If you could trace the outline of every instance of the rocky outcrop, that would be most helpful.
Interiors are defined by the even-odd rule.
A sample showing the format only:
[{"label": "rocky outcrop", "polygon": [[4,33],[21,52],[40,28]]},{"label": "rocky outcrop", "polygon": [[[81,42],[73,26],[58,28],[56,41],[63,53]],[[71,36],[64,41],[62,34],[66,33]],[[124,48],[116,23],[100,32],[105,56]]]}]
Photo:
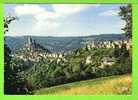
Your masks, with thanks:
[{"label": "rocky outcrop", "polygon": [[120,48],[125,45],[126,49],[129,50],[132,48],[132,40],[128,39],[130,40],[125,40],[111,41],[107,41],[95,42],[93,41],[92,43],[88,43],[86,46],[88,49],[89,50],[93,48],[116,48],[116,47]]}]

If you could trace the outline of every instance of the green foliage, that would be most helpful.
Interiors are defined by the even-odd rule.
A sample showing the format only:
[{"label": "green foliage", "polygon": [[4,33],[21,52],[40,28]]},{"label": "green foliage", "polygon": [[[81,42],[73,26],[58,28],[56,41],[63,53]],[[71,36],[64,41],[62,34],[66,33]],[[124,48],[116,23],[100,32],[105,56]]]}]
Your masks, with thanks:
[{"label": "green foliage", "polygon": [[[25,83],[27,83],[25,79],[19,75],[18,74],[19,71],[21,71],[20,67],[21,68],[23,66],[21,62],[18,62],[19,66],[18,64],[16,68],[15,69],[16,64],[15,63],[17,62],[13,62],[13,64],[11,61],[10,50],[6,45],[4,46],[5,50],[5,56],[4,63],[5,61],[4,66],[5,64],[4,69],[4,93],[7,94],[30,94],[30,93],[27,88],[24,87],[28,84]],[[21,64],[22,66],[20,66]]]},{"label": "green foliage", "polygon": [[[18,71],[19,72],[22,70],[24,69],[21,69],[25,67],[22,67],[24,63],[20,62],[18,61],[20,60],[13,60],[16,62],[12,62],[11,59],[12,59],[11,55],[11,51],[9,47],[8,48],[7,44],[4,44],[4,93],[7,94],[31,94],[30,90],[31,90],[33,89],[28,86],[30,85],[26,83],[28,82],[23,78],[25,77],[20,77],[22,76],[18,75]],[[16,17],[8,16],[7,15],[4,19],[4,33],[8,32],[9,28],[8,25],[9,27],[9,25],[12,21],[17,19]],[[15,64],[18,63],[17,65]],[[15,67],[16,65],[16,69]]]},{"label": "green foliage", "polygon": [[[108,49],[102,49],[100,48],[88,50],[87,49],[83,49],[81,48],[65,56],[65,57],[67,60],[67,62],[63,62],[63,61],[57,64],[57,59],[56,59],[51,62],[47,59],[42,60],[44,61],[36,62],[37,63],[28,61],[25,62],[18,59],[12,58],[12,66],[15,62],[17,63],[13,65],[15,69],[21,68],[21,71],[18,72],[19,75],[22,76],[33,84],[32,87],[35,89],[33,90],[45,87],[50,87],[55,85],[67,83],[77,81],[91,79],[99,77],[109,76],[113,75],[117,75],[127,73],[131,73],[131,52],[127,50],[126,49],[123,45],[122,48]],[[115,57],[117,61],[114,65],[110,66],[104,66],[104,68],[99,68],[100,64],[101,66],[102,58],[106,57],[108,56]],[[91,61],[93,61],[89,64],[86,64],[85,61],[88,56],[91,56]]]},{"label": "green foliage", "polygon": [[120,18],[126,22],[126,23],[123,29],[122,27],[122,29],[125,33],[127,37],[131,38],[132,36],[132,8],[131,4],[126,5],[128,6],[124,6],[120,7],[119,17],[120,16],[122,17]]}]

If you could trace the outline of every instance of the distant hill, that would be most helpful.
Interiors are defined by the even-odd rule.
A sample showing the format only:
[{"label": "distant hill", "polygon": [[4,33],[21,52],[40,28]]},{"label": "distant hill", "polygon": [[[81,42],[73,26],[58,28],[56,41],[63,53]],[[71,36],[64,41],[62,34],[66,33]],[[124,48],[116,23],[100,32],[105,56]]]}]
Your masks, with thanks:
[{"label": "distant hill", "polygon": [[[76,37],[49,37],[35,36],[31,36],[36,42],[40,44],[44,47],[48,49],[49,51],[54,52],[63,52],[73,50],[79,48],[80,48],[86,44],[87,42],[98,41],[105,41],[120,40],[125,39],[125,35],[119,34],[104,34],[102,35],[94,35],[90,36]],[[11,49],[14,50],[18,49],[23,47],[27,41],[28,37],[31,37],[29,36],[22,36],[14,37],[6,36],[6,42]]]}]

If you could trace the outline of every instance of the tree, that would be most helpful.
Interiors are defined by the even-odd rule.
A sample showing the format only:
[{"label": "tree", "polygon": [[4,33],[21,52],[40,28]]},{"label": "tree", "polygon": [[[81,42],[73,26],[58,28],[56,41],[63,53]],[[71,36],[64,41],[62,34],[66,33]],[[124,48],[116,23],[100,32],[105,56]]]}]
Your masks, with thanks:
[{"label": "tree", "polygon": [[[12,81],[13,81],[15,75],[14,74],[11,68],[10,69],[10,65],[11,55],[10,57],[11,52],[10,48],[6,45],[8,44],[4,44],[4,51],[5,49],[4,54],[4,91],[6,94],[11,93],[13,92],[13,88],[14,88]],[[15,20],[15,17],[8,16],[4,18],[4,35],[7,31],[8,33],[8,27],[9,29],[8,25],[12,22],[11,21]]]},{"label": "tree", "polygon": [[4,34],[9,31],[9,24],[13,21],[19,19],[16,17],[11,16],[7,16],[5,17],[4,18]]},{"label": "tree", "polygon": [[132,8],[131,4],[126,5],[128,6],[124,6],[120,7],[120,9],[119,16],[120,16],[122,20],[124,20],[126,24],[125,25],[123,29],[122,27],[122,29],[128,38],[131,38],[132,36]]},{"label": "tree", "polygon": [[[21,76],[18,75],[16,69],[15,70],[14,66],[10,66],[11,58],[11,51],[9,47],[8,47],[6,43],[4,45],[4,93],[7,94],[26,94],[28,91],[25,90],[27,89],[23,87],[26,86],[27,82],[26,84],[25,78],[24,80]],[[17,19],[17,17],[10,16],[6,16],[4,19],[4,33],[5,35],[7,31],[8,33],[9,28],[9,24],[13,21]]]}]

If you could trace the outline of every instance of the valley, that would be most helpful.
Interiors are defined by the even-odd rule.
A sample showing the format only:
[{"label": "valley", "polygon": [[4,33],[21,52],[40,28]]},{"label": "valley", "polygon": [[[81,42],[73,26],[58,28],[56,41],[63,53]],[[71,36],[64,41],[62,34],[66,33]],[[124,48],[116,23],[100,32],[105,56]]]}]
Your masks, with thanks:
[{"label": "valley", "polygon": [[28,37],[27,41],[25,41],[25,44],[19,49],[14,50],[14,51],[11,55],[12,57],[11,62],[11,66],[15,72],[16,72],[18,77],[27,83],[24,86],[24,91],[28,91],[28,93],[35,94],[34,90],[35,91],[40,90],[44,88],[48,89],[47,88],[60,85],[84,80],[92,80],[98,78],[105,77],[109,77],[115,75],[117,75],[130,74],[132,69],[131,68],[132,64],[131,59],[131,55],[132,45],[131,40],[123,39],[114,40],[108,41],[87,41],[84,43],[86,44],[81,47],[77,47],[73,50],[68,51],[64,52],[52,52],[41,44],[31,37]]}]

